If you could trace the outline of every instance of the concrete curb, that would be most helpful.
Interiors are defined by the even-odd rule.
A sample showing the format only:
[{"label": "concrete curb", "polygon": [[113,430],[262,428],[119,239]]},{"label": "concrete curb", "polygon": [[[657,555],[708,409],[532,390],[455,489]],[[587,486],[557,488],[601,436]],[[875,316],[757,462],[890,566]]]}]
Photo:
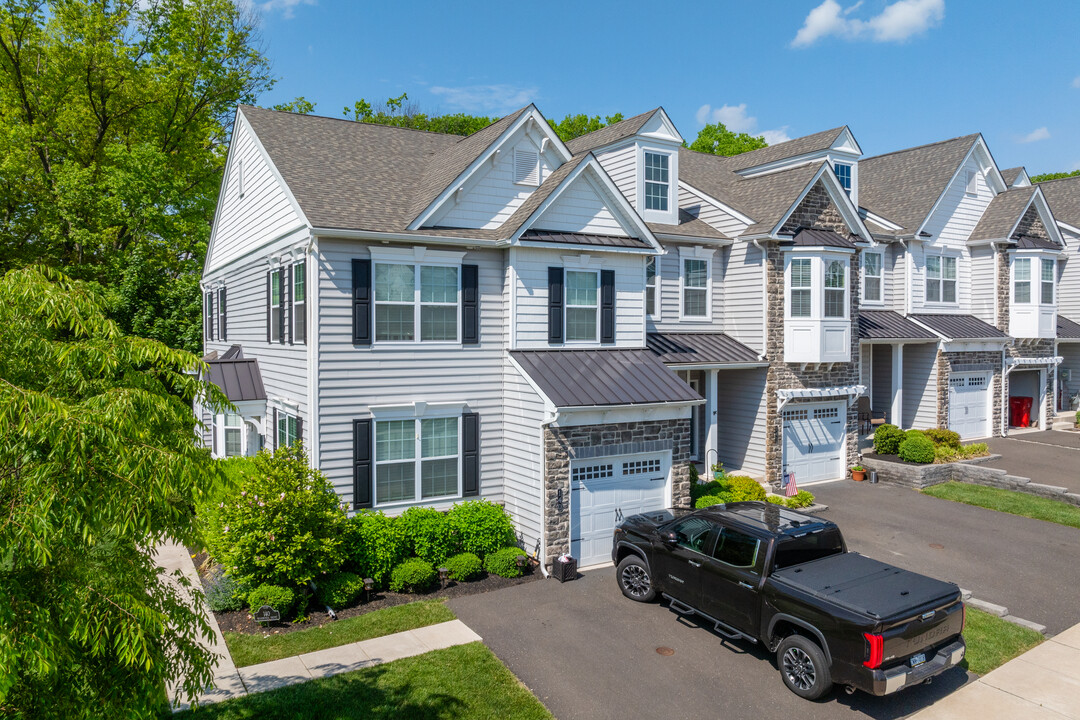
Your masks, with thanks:
[{"label": "concrete curb", "polygon": [[971,591],[961,588],[962,600],[969,606],[1009,622],[1046,635],[1047,626],[1011,615],[1006,607],[972,597]]}]

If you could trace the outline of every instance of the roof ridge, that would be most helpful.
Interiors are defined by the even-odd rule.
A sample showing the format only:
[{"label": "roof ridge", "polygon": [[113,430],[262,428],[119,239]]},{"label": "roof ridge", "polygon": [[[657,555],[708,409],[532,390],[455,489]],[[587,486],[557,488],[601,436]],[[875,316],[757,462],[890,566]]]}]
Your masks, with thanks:
[{"label": "roof ridge", "polygon": [[384,128],[390,130],[408,131],[442,137],[456,138],[460,141],[486,129],[509,116],[519,112],[524,108],[516,110],[508,115],[497,118],[492,122],[467,136],[462,136],[451,133],[446,133],[407,127],[357,120],[353,120],[344,117],[340,118],[309,113],[297,113],[245,104],[239,104],[238,108],[246,108],[269,113],[273,113],[301,118],[307,118],[340,122],[358,126]]},{"label": "roof ridge", "polygon": [[861,159],[860,164],[864,163],[868,161],[899,154],[927,148],[970,138],[973,139],[976,137],[981,136],[981,132],[976,132],[971,134],[955,137],[948,139],[897,150]]},{"label": "roof ridge", "polygon": [[[729,159],[744,157],[757,152],[764,150],[777,148],[789,143],[793,143],[811,137],[819,135],[824,135],[831,132],[837,132],[849,127],[845,124],[840,126],[802,135],[782,142],[730,156],[717,156]],[[780,159],[788,159],[795,156],[789,156]]]}]

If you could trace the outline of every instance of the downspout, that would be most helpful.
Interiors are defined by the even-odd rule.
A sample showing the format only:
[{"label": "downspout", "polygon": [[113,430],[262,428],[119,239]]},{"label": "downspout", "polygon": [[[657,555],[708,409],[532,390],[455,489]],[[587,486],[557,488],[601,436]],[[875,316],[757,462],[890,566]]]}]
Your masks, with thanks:
[{"label": "downspout", "polygon": [[308,376],[307,380],[309,420],[308,424],[311,441],[309,451],[309,460],[312,467],[317,469],[320,465],[320,431],[319,372],[320,319],[319,315],[320,297],[318,260],[317,255],[316,236],[311,233],[306,249],[305,267],[306,277],[307,306],[311,321],[307,330],[307,348]]}]

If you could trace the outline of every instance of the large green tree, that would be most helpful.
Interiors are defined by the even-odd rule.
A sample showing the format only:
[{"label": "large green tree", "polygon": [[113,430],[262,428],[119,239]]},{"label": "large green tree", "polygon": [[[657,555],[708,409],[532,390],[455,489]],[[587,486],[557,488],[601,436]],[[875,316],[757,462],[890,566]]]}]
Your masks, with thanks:
[{"label": "large green tree", "polygon": [[0,239],[0,272],[34,262],[63,268],[70,276],[99,283],[110,291],[110,311],[125,330],[192,350],[198,349],[198,281],[219,188],[229,130],[237,102],[250,102],[271,83],[267,62],[258,49],[253,21],[230,0],[0,0]]},{"label": "large green tree", "polygon": [[1080,169],[1069,172],[1055,172],[1036,175],[1031,177],[1031,181],[1035,183],[1066,178],[1071,177],[1080,176]]},{"label": "large green tree", "polygon": [[699,152],[729,157],[768,146],[763,136],[753,136],[744,132],[738,133],[728,130],[723,123],[719,123],[707,124],[702,129],[693,143],[689,145],[690,149]]},{"label": "large green tree", "polygon": [[126,335],[106,315],[106,301],[92,285],[71,280],[46,267],[8,271],[0,280],[0,406],[0,717],[41,718],[151,718],[159,710],[167,683],[178,683],[190,697],[210,680],[212,658],[197,642],[212,635],[205,618],[186,603],[181,589],[158,571],[152,553],[163,540],[195,541],[190,507],[221,480],[206,450],[197,446],[191,403],[198,399],[219,408],[225,400],[190,373],[201,365],[195,356],[151,340]]},{"label": "large green tree", "polygon": [[564,142],[598,130],[609,125],[619,122],[624,119],[623,113],[616,113],[603,119],[599,116],[589,116],[585,114],[567,115],[560,121],[548,120],[549,124]]}]

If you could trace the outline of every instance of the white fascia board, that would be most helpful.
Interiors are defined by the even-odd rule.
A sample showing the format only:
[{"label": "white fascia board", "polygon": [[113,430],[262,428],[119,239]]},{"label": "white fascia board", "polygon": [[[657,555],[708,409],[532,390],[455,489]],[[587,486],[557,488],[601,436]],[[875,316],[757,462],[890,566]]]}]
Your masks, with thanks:
[{"label": "white fascia board", "polygon": [[860,237],[874,243],[873,237],[864,224],[856,208],[847,194],[843,189],[828,163],[823,163],[782,217],[769,233],[769,237],[780,239],[779,231],[790,216],[818,181],[823,180],[831,199],[842,215],[850,228],[854,227]]},{"label": "white fascia board", "polygon": [[397,233],[362,230],[354,230],[335,228],[312,228],[312,235],[321,238],[332,239],[367,240],[393,242],[400,242],[414,244],[418,243],[454,245],[470,247],[497,247],[504,246],[507,242],[499,240],[431,235],[420,233]]},{"label": "white fascia board", "polygon": [[724,363],[709,363],[690,363],[667,365],[672,371],[687,370],[710,369],[717,370],[728,370],[757,369],[769,367],[769,362]]},{"label": "white fascia board", "polygon": [[717,238],[704,238],[699,236],[668,233],[655,233],[655,237],[661,240],[666,240],[676,242],[694,243],[702,245],[708,245],[718,247],[726,247],[734,244],[734,239],[728,238],[723,239]]},{"label": "white fascia board", "polygon": [[532,121],[548,137],[552,140],[552,145],[565,162],[572,158],[571,153],[550,127],[536,107],[532,104],[461,173],[410,223],[407,229],[412,230],[419,229],[451,198],[458,188],[464,185],[506,142],[513,134]]},{"label": "white fascia board", "polygon": [[865,214],[865,218],[884,228],[895,232],[903,229],[901,226],[865,208],[859,208],[860,212]]},{"label": "white fascia board", "polygon": [[505,357],[509,363],[519,374],[534,391],[542,401],[544,405],[545,414],[550,417],[555,414],[558,409],[556,405],[543,391],[534,381],[531,377],[508,352]]},{"label": "white fascia board", "polygon": [[654,140],[673,142],[680,145],[685,141],[662,106],[643,124],[643,126],[649,122],[659,114],[662,122],[669,133],[669,136],[658,135],[653,133],[643,133],[639,132],[637,136]]},{"label": "white fascia board", "polygon": [[633,208],[604,170],[594,154],[590,152],[577,167],[572,170],[567,176],[520,226],[509,239],[511,243],[518,244],[521,236],[554,202],[570,185],[588,169],[592,168],[595,177],[601,184],[613,205],[615,211],[623,216],[623,222],[628,221],[634,228],[655,250],[662,252],[662,247],[644,221]]},{"label": "white fascia board", "polygon": [[[849,127],[845,125],[843,129],[836,139],[830,147],[832,150],[849,154],[856,154],[859,158],[864,154],[860,146]],[[857,149],[854,152],[843,147],[845,139]]]},{"label": "white fascia board", "polygon": [[1080,235],[1080,227],[1077,227],[1063,221],[1055,219],[1057,226],[1061,229],[1067,230],[1071,233],[1075,234]]},{"label": "white fascia board", "polygon": [[1031,202],[1038,202],[1038,210],[1042,221],[1047,230],[1055,241],[1064,248],[1065,244],[1064,238],[1057,226],[1056,218],[1054,218],[1041,187],[1036,186],[1036,191],[1034,194]]},{"label": "white fascia board", "polygon": [[980,132],[976,143],[976,147],[980,148],[985,155],[989,169],[988,177],[993,178],[997,187],[996,193],[1003,192],[1009,188],[998,168],[996,161],[993,156],[981,133]]},{"label": "white fascia board", "polygon": [[794,253],[798,254],[805,253],[819,255],[835,254],[840,255],[854,255],[857,249],[831,246],[787,246],[779,248],[780,253]]},{"label": "white fascia board", "polygon": [[630,254],[653,256],[666,254],[653,248],[639,248],[585,244],[543,242],[530,240],[526,243],[520,243],[514,246],[526,249],[543,249],[560,250],[566,252],[581,252],[590,254],[594,252]]},{"label": "white fascia board", "polygon": [[819,150],[774,161],[734,172],[736,174],[745,178],[752,178],[780,172],[804,165],[811,164],[816,161],[825,160],[834,155],[839,156],[846,162],[857,163],[861,155],[847,150],[829,147]]},{"label": "white fascia board", "polygon": [[748,226],[754,224],[755,220],[693,186],[685,181],[680,179],[678,185],[700,199],[714,206],[729,215],[744,223]]}]

